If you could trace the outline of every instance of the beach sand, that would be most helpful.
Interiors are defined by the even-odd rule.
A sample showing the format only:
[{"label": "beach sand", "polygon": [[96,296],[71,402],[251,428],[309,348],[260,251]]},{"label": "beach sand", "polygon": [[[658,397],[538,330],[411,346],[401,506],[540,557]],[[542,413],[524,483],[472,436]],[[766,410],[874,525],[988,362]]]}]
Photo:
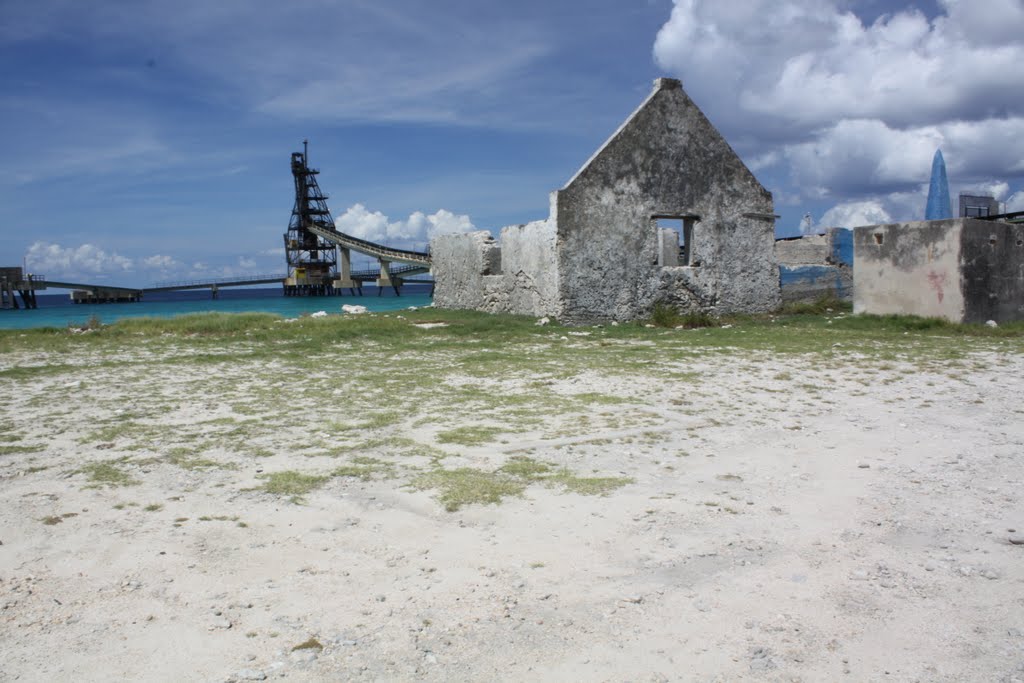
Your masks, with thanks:
[{"label": "beach sand", "polygon": [[[457,357],[431,367],[451,393],[433,391],[407,403],[383,381],[377,390],[347,384],[353,349],[341,343],[305,366],[193,355],[187,344],[155,348],[142,342],[98,356],[87,346],[58,354],[15,350],[0,357],[2,368],[49,367],[30,377],[3,377],[6,442],[24,450],[0,456],[0,679],[28,681],[423,680],[584,681],[1024,681],[1024,548],[1009,541],[1024,532],[1024,358],[993,343],[959,361],[918,363],[840,352],[828,358],[745,350],[700,354],[619,373],[596,367],[491,378],[472,373]],[[447,511],[436,488],[414,483],[430,466],[491,472],[517,457],[609,483],[600,494],[536,478],[521,495]],[[266,476],[283,471],[325,476],[303,494],[271,493]],[[516,400],[477,412],[451,405],[469,389]],[[545,413],[517,423],[510,416],[543,390]],[[594,339],[555,331],[548,344],[594,344]],[[361,412],[392,406],[401,410],[364,421]],[[460,441],[457,429],[467,423],[485,427]]]}]

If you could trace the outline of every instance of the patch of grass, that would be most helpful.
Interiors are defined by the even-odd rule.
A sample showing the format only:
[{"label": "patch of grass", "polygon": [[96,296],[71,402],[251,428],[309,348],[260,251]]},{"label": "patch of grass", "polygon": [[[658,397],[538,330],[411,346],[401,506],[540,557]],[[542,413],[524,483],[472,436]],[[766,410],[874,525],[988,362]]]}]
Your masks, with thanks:
[{"label": "patch of grass", "polygon": [[525,456],[512,456],[498,471],[512,476],[532,482],[547,476],[553,472],[552,466]]},{"label": "patch of grass", "polygon": [[784,305],[780,310],[780,314],[793,315],[824,315],[831,312],[848,312],[852,311],[852,303],[843,301],[838,298],[833,294],[827,294],[811,302],[792,302]]},{"label": "patch of grass", "polygon": [[199,470],[219,468],[222,469],[236,469],[236,466],[230,463],[225,464],[205,458],[194,455],[190,449],[183,447],[177,447],[170,450],[166,456],[166,460],[172,464],[187,470]]},{"label": "patch of grass", "polygon": [[121,467],[123,460],[110,460],[87,464],[75,472],[85,474],[89,477],[90,487],[122,487],[138,485],[140,482],[130,476]]},{"label": "patch of grass", "polygon": [[612,491],[628,484],[633,483],[634,479],[627,477],[579,477],[566,470],[562,470],[555,476],[547,479],[552,483],[556,483],[564,487],[566,491],[583,495],[606,495]]},{"label": "patch of grass", "polygon": [[416,490],[439,489],[438,499],[448,512],[458,511],[463,505],[478,504],[498,504],[506,497],[522,495],[526,487],[526,483],[519,479],[500,472],[487,472],[470,468],[460,468],[452,470],[436,469],[416,477],[409,485]]},{"label": "patch of grass", "polygon": [[357,478],[363,481],[368,481],[378,474],[384,475],[386,477],[393,476],[393,468],[390,464],[376,458],[365,456],[357,456],[352,459],[352,463],[340,466],[331,472],[332,476],[339,477]]},{"label": "patch of grass", "polygon": [[71,512],[67,513],[64,513],[60,515],[53,515],[45,517],[40,520],[44,525],[54,525],[62,523],[65,519],[75,517],[78,513]]},{"label": "patch of grass", "polygon": [[159,511],[163,509],[163,505],[158,503],[152,503],[145,506],[142,510],[149,512],[154,512]]},{"label": "patch of grass", "polygon": [[718,323],[715,318],[704,312],[695,312],[681,313],[670,306],[660,303],[654,306],[648,323],[661,328],[675,328],[682,327],[686,329],[691,329],[716,326]]},{"label": "patch of grass", "polygon": [[330,424],[330,429],[336,432],[341,432],[374,429],[380,429],[391,426],[401,421],[405,416],[402,412],[396,411],[385,411],[371,414],[361,421],[357,422],[334,422]]},{"label": "patch of grass", "polygon": [[310,637],[308,640],[293,647],[291,651],[312,650],[320,651],[325,647],[314,637]]},{"label": "patch of grass", "polygon": [[303,495],[307,494],[323,485],[330,477],[322,475],[311,475],[289,470],[261,475],[259,477],[266,480],[261,489],[268,493],[281,496],[290,496],[293,503],[300,503]]},{"label": "patch of grass", "polygon": [[450,470],[438,469],[422,474],[411,482],[410,487],[419,490],[435,488],[440,490],[439,499],[447,511],[455,511],[467,504],[497,504],[506,497],[522,495],[528,485],[535,483],[560,487],[565,491],[585,495],[603,495],[634,480],[624,477],[579,477],[566,468],[556,468],[549,464],[524,456],[514,456],[494,472],[489,472],[468,468]]},{"label": "patch of grass", "polygon": [[0,456],[19,454],[27,454],[36,453],[44,450],[46,446],[38,444],[18,444],[14,445],[6,445],[0,446]]},{"label": "patch of grass", "polygon": [[440,432],[436,435],[439,443],[449,443],[467,446],[477,446],[494,441],[497,435],[507,431],[503,428],[483,426],[466,426]]}]

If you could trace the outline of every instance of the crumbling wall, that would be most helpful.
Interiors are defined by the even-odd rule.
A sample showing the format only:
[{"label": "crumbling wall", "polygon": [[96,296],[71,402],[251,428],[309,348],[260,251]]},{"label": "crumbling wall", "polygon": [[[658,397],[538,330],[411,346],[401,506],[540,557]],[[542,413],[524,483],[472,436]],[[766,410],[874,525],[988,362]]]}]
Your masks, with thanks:
[{"label": "crumbling wall", "polygon": [[485,302],[493,298],[493,292],[488,298],[484,285],[485,276],[491,280],[493,290],[493,277],[500,275],[501,263],[501,249],[488,231],[477,231],[472,233],[439,235],[431,240],[432,273],[435,281],[433,304],[440,308],[486,310]]},{"label": "crumbling wall", "polygon": [[1024,225],[960,218],[954,219],[857,227],[854,232],[855,272],[854,312],[859,313],[884,314],[909,314],[930,317],[940,317],[956,322],[1005,322],[1024,319]]},{"label": "crumbling wall", "polygon": [[928,317],[940,317],[956,322],[962,321],[964,316],[964,300],[960,285],[960,237],[961,221],[957,219],[857,227],[854,231],[854,312],[877,314],[910,314]]},{"label": "crumbling wall", "polygon": [[853,297],[853,262],[852,231],[842,228],[830,228],[823,234],[776,240],[775,245],[775,256],[779,265],[781,296],[784,303],[817,301],[825,297],[832,297],[849,302]]},{"label": "crumbling wall", "polygon": [[[557,225],[559,288],[563,321],[630,320],[647,315],[657,301],[683,309],[696,305],[716,313],[768,311],[778,306],[778,271],[773,259],[772,199],[674,79],[659,79],[654,92],[555,198],[554,208]],[[676,267],[687,270],[663,273],[659,264],[659,232],[652,216],[700,216],[693,227],[690,264]]]},{"label": "crumbling wall", "polygon": [[509,294],[504,311],[515,314],[558,317],[558,275],[556,257],[556,232],[554,223],[550,219],[522,225],[505,227],[501,232],[503,285]]}]

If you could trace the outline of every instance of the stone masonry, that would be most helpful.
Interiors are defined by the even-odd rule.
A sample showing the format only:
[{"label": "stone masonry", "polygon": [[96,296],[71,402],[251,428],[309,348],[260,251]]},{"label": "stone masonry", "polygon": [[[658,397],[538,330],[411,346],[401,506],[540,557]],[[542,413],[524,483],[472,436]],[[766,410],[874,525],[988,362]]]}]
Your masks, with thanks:
[{"label": "stone masonry", "polygon": [[552,193],[550,213],[546,220],[503,228],[499,245],[488,232],[437,236],[431,241],[436,306],[554,317],[568,324],[631,319],[647,317],[657,304],[669,306],[682,312],[753,313],[774,310],[780,303],[779,272],[774,255],[773,199],[674,79],[657,79],[651,95],[562,189]]}]

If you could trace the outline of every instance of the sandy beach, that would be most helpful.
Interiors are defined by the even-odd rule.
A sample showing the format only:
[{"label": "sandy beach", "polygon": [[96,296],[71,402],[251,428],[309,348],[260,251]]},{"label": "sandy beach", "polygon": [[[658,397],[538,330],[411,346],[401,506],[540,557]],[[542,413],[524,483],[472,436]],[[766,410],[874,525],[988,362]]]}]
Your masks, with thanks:
[{"label": "sandy beach", "polygon": [[[4,448],[0,463],[0,679],[26,681],[433,680],[568,681],[1024,681],[1024,544],[1024,451],[1024,358],[1021,341],[889,334],[876,343],[840,329],[816,351],[749,342],[756,329],[640,330],[537,328],[508,337],[486,332],[455,335],[457,322],[414,330],[399,344],[373,335],[292,351],[299,338],[142,335],[123,339],[72,339],[40,351],[10,333],[0,359]],[[337,322],[306,321],[298,324],[321,336]]]}]

